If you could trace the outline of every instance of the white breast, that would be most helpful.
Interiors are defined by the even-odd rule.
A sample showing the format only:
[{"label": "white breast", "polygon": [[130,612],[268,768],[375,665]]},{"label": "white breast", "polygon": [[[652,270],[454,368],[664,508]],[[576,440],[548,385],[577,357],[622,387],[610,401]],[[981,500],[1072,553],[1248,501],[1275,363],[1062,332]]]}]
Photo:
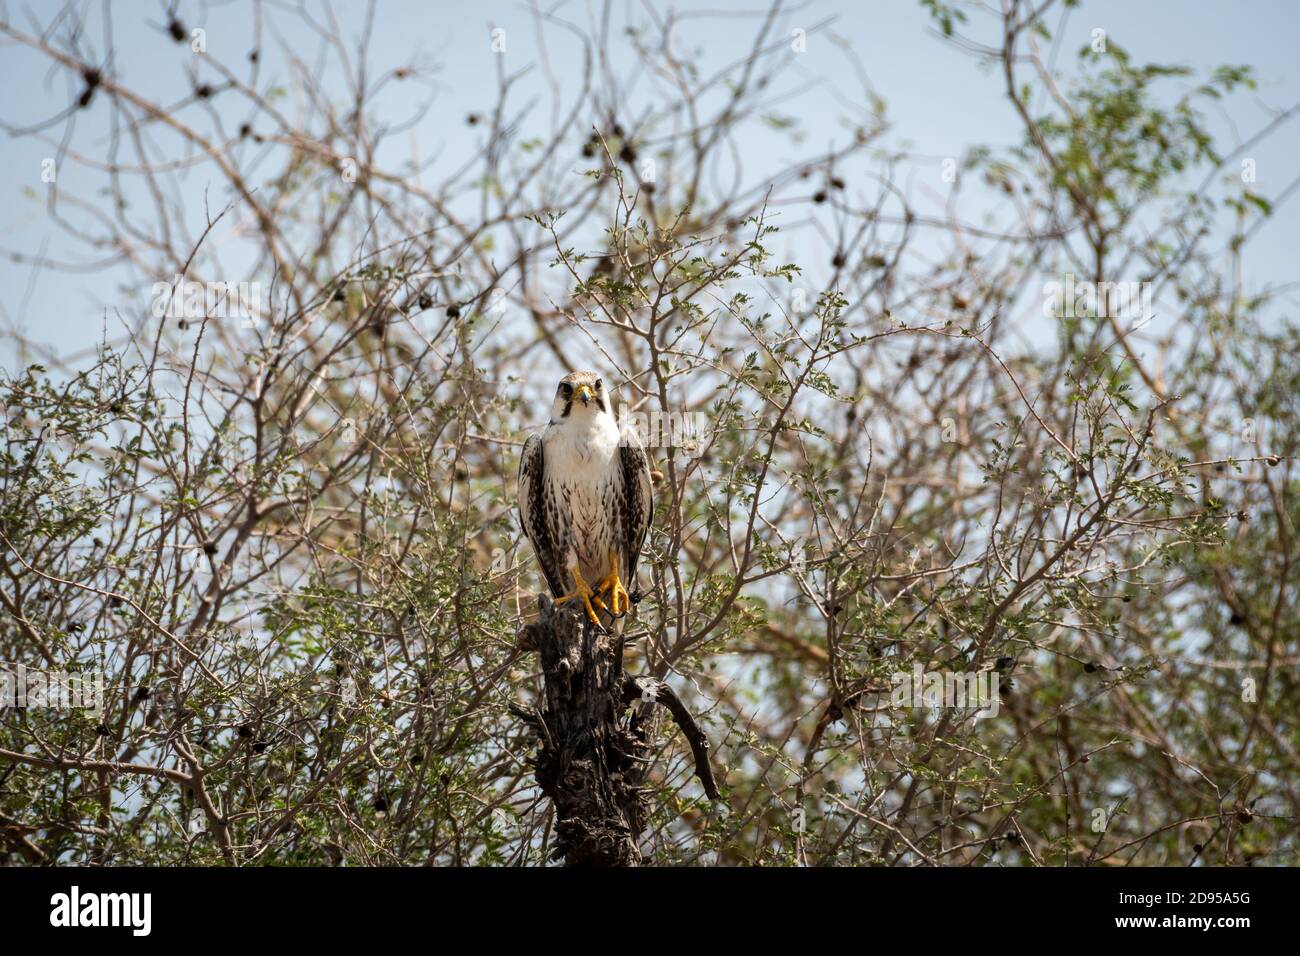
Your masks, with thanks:
[{"label": "white breast", "polygon": [[611,415],[597,415],[584,422],[569,420],[548,426],[543,438],[546,477],[559,507],[560,539],[567,539],[563,548],[566,567],[575,559],[589,583],[609,573],[609,552],[618,550],[617,507],[622,491],[622,472],[618,428]]}]

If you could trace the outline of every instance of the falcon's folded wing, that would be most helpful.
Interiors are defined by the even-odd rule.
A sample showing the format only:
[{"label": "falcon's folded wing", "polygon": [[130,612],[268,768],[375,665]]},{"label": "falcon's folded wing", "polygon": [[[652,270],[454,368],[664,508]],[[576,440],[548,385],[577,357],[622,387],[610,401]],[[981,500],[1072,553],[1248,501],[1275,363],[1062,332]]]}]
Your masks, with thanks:
[{"label": "falcon's folded wing", "polygon": [[526,442],[521,456],[517,487],[517,494],[522,529],[532,545],[553,596],[559,597],[564,594],[563,584],[562,557],[557,552],[550,525],[546,520],[544,451],[541,435],[533,435]]},{"label": "falcon's folded wing", "polygon": [[635,589],[636,572],[641,550],[644,544],[653,511],[652,486],[648,458],[644,450],[634,436],[628,436],[620,447],[623,475],[623,500],[620,504],[624,539],[621,543],[625,564],[625,582],[629,589]]}]

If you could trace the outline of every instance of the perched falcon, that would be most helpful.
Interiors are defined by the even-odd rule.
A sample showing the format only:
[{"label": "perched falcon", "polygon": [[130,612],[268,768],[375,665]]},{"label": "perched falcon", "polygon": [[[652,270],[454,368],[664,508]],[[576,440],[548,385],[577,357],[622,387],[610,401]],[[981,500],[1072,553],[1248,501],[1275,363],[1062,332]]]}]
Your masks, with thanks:
[{"label": "perched falcon", "polygon": [[541,435],[533,435],[525,443],[518,476],[519,510],[523,529],[532,544],[556,603],[580,599],[591,622],[600,624],[597,607],[616,618],[631,609],[627,584],[634,584],[639,555],[647,533],[652,510],[651,479],[647,456],[634,434],[622,435],[601,379],[591,372],[572,372],[560,381],[553,401],[549,424]]}]

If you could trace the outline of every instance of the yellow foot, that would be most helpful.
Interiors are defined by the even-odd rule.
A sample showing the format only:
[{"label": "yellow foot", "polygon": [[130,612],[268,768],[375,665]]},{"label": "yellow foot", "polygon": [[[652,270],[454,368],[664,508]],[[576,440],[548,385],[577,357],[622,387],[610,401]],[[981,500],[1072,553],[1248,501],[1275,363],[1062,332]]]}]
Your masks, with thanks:
[{"label": "yellow foot", "polygon": [[609,591],[610,611],[615,617],[627,613],[630,609],[630,595],[621,581],[618,571],[618,556],[616,552],[610,552],[610,573],[598,583],[596,589],[597,593],[602,594]]},{"label": "yellow foot", "polygon": [[592,622],[598,625],[601,623],[593,607],[593,603],[602,609],[606,609],[604,604],[593,590],[587,584],[583,578],[576,564],[570,569],[575,581],[575,591],[555,599],[554,604],[559,605],[576,598],[581,598],[587,615]]}]

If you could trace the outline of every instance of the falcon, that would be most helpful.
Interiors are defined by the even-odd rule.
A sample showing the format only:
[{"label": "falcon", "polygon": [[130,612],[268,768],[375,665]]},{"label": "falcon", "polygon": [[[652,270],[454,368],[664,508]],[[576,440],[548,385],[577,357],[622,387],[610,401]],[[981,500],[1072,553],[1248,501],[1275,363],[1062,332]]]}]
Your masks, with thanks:
[{"label": "falcon", "polygon": [[524,445],[518,476],[518,500],[522,527],[533,547],[556,604],[580,600],[588,618],[599,626],[598,608],[615,618],[627,613],[632,603],[627,584],[635,585],[636,569],[652,512],[651,479],[647,455],[634,434],[622,435],[602,381],[592,372],[578,371],[561,378],[552,403],[550,421],[542,434],[531,436]]}]

